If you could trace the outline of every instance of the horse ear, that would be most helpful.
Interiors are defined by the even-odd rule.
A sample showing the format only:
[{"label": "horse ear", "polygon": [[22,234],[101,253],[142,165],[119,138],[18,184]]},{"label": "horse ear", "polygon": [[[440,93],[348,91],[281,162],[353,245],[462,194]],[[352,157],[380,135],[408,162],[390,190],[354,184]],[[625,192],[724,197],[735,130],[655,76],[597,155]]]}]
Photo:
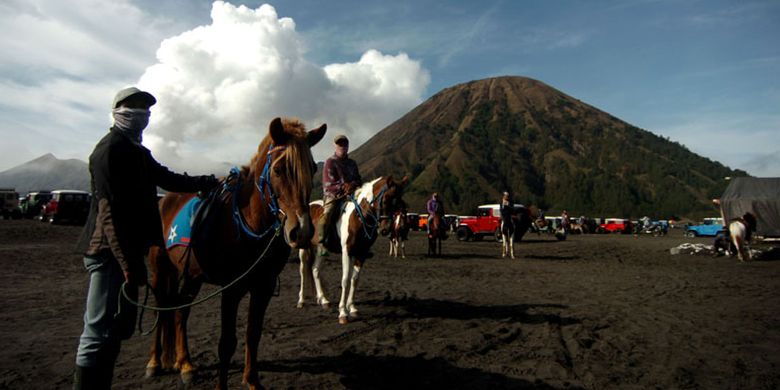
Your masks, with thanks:
[{"label": "horse ear", "polygon": [[327,130],[327,124],[322,124],[319,128],[311,130],[307,134],[307,144],[311,147],[317,144],[324,136]]},{"label": "horse ear", "polygon": [[289,137],[284,128],[282,122],[281,118],[277,117],[270,122],[269,127],[269,132],[273,141],[273,145],[283,145],[287,143]]}]

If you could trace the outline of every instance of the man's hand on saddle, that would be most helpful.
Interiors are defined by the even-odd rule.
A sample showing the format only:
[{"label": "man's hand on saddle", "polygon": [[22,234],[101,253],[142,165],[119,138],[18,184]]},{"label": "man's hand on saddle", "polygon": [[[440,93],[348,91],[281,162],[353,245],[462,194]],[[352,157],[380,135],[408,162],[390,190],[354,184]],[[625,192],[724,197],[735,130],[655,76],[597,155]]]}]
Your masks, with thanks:
[{"label": "man's hand on saddle", "polygon": [[357,185],[353,182],[343,183],[342,189],[343,193],[345,196],[353,194],[356,189],[357,189]]}]

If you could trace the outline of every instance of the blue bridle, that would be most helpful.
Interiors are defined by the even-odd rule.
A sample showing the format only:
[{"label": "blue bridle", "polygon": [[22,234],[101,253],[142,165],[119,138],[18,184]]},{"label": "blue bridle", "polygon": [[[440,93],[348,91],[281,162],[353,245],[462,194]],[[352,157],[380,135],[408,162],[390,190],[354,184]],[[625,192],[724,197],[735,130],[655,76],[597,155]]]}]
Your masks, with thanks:
[{"label": "blue bridle", "polygon": [[[246,223],[238,208],[237,199],[241,187],[240,170],[236,167],[232,167],[229,175],[224,185],[232,196],[232,214],[235,225],[248,236],[257,240],[261,239],[271,232],[277,230],[280,226],[278,215],[282,212],[278,206],[277,197],[274,191],[270,179],[271,154],[274,150],[274,146],[271,143],[266,156],[266,162],[261,174],[255,184],[262,201],[267,204],[270,212],[274,218],[274,222],[270,227],[260,234],[254,233]],[[266,187],[269,194],[269,200],[266,203],[265,191]],[[286,147],[280,147],[276,150],[284,150]],[[231,181],[236,184],[230,185]]]},{"label": "blue bridle", "polygon": [[[368,221],[362,211],[360,205],[353,195],[350,195],[349,199],[353,202],[366,238],[370,239],[376,236],[379,220],[374,212],[369,214],[373,220],[373,224],[369,225]],[[378,212],[382,211],[383,197],[384,193],[389,189],[386,183],[382,188],[378,195],[369,202],[369,206],[379,198],[379,205]]]}]

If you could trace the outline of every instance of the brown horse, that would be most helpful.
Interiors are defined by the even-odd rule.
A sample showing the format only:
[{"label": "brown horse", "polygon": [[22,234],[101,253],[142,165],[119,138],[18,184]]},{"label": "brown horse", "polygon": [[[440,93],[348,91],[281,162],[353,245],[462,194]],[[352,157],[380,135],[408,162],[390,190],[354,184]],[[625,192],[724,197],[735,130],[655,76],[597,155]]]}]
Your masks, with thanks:
[{"label": "brown horse", "polygon": [[389,234],[390,246],[389,256],[397,258],[400,252],[400,257],[405,259],[405,252],[404,243],[408,238],[408,233],[410,229],[407,219],[406,209],[398,209],[391,218]]},{"label": "brown horse", "polygon": [[429,227],[430,231],[428,235],[428,256],[440,256],[442,252],[441,251],[441,245],[442,241],[446,236],[446,227],[443,226],[442,221],[442,216],[436,212],[431,219],[431,222]]},{"label": "brown horse", "polygon": [[[309,212],[309,205],[313,175],[316,169],[310,148],[325,135],[326,125],[308,132],[298,120],[276,118],[270,122],[268,133],[263,139],[249,165],[233,172],[224,185],[225,192],[212,206],[216,214],[207,227],[213,234],[203,245],[201,251],[176,246],[169,249],[153,249],[149,255],[152,273],[151,286],[159,306],[168,307],[187,304],[193,301],[203,282],[230,287],[223,289],[221,297],[221,333],[219,343],[219,380],[216,389],[226,389],[230,361],[236,347],[236,320],[239,303],[248,291],[250,295],[245,344],[245,363],[243,379],[250,389],[260,388],[256,364],[257,352],[267,306],[276,286],[277,278],[287,261],[291,248],[308,247],[314,233]],[[146,376],[157,374],[160,368],[179,370],[184,384],[190,384],[194,370],[188,349],[187,330],[188,306],[174,312],[160,311]],[[164,231],[168,234],[176,214],[195,194],[168,194],[161,202]],[[281,230],[285,239],[276,239]],[[171,360],[175,347],[175,363]]]},{"label": "brown horse", "polygon": [[[333,253],[340,253],[342,258],[341,296],[339,306],[339,324],[347,324],[349,317],[357,317],[358,311],[354,303],[354,296],[362,267],[378,234],[387,235],[389,231],[388,226],[388,219],[381,216],[393,215],[404,203],[402,199],[403,189],[409,178],[405,177],[399,182],[390,176],[378,178],[364,184],[347,200],[336,224],[338,241],[328,248],[321,248],[315,240],[309,248],[299,249],[301,285],[297,307],[301,308],[305,305],[306,291],[315,289],[317,303],[326,309],[331,304],[325,295],[319,271],[322,263],[322,250],[326,249]],[[311,215],[314,220],[322,214],[322,203],[318,201],[311,204]]]}]

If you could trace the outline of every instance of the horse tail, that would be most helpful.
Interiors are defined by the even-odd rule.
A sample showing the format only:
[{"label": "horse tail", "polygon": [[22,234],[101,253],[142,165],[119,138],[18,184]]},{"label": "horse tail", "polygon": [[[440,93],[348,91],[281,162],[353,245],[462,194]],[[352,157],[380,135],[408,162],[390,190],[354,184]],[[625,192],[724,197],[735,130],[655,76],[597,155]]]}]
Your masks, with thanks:
[{"label": "horse tail", "polygon": [[[167,307],[176,305],[178,301],[178,273],[171,261],[166,250],[161,248],[153,247],[148,254],[153,277],[151,287],[158,307]],[[176,334],[175,311],[166,310],[157,312],[157,330],[153,348],[159,348],[161,364],[163,369],[173,369],[176,357]]]}]

